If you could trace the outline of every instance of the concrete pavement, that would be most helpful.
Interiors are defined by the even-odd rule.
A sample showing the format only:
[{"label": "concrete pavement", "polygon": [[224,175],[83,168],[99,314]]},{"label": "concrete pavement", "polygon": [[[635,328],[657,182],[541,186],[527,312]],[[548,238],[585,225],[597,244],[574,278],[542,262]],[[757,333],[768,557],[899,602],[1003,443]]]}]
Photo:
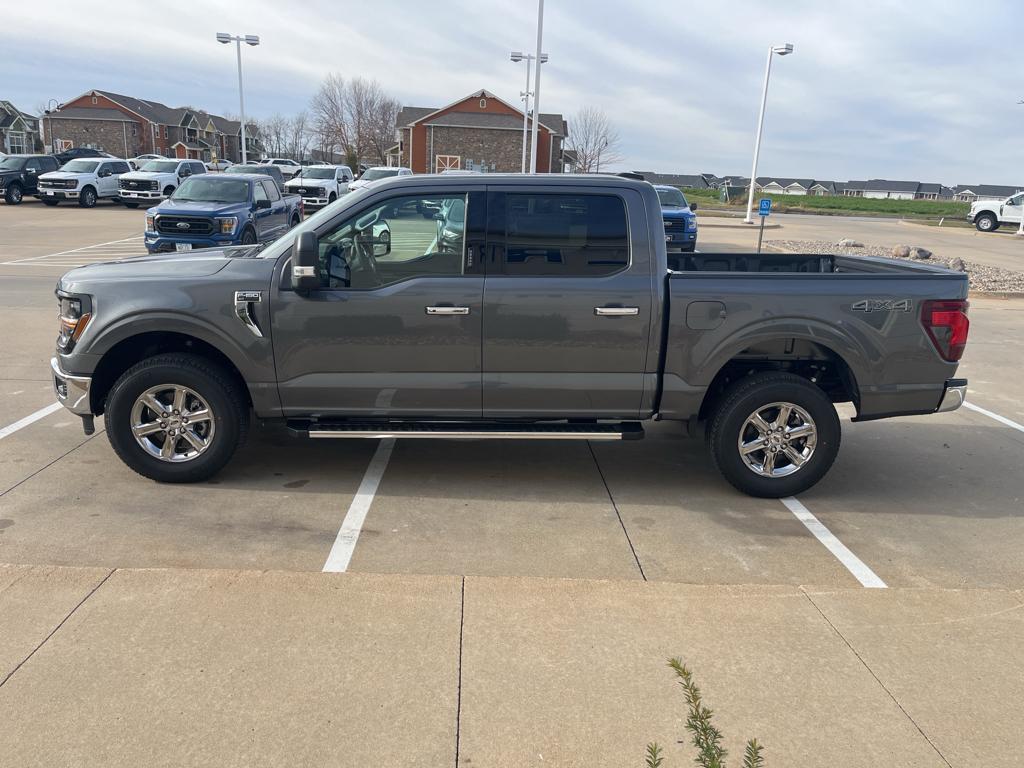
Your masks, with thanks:
[{"label": "concrete pavement", "polygon": [[686,765],[693,759],[684,730],[684,700],[664,661],[678,655],[690,664],[733,754],[741,753],[743,740],[755,736],[766,745],[768,765],[900,766],[1016,766],[1024,677],[1006,672],[1024,665],[1024,593],[998,590],[818,590],[795,587],[736,587],[570,580],[186,570],[114,570],[9,566],[0,571],[0,751],[7,766],[165,766],[364,765],[608,766],[641,765],[646,742],[665,745],[668,765]]}]

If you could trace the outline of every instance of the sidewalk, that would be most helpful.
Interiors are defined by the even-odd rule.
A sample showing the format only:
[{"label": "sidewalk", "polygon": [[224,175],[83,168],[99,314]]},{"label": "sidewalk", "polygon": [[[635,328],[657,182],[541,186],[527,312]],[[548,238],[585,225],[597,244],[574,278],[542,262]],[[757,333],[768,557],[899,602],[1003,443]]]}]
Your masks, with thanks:
[{"label": "sidewalk", "polygon": [[865,590],[820,591],[787,587],[705,587],[666,583],[234,571],[118,570],[0,565],[0,763],[12,766],[641,766],[644,744],[654,739],[666,747],[666,768],[693,764],[683,727],[683,698],[664,663],[668,656],[681,655],[692,667],[735,758],[751,735],[765,743],[767,766],[1018,766],[1016,738],[1024,722],[1024,593],[1007,591]]}]

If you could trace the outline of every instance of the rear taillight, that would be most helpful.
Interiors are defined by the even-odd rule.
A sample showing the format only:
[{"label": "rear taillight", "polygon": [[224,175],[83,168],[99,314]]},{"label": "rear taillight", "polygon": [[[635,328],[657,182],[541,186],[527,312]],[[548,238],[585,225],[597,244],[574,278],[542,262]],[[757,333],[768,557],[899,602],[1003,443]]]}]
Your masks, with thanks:
[{"label": "rear taillight", "polygon": [[969,328],[969,320],[967,314],[969,305],[966,300],[926,300],[921,304],[921,323],[940,356],[945,360],[951,362],[960,361],[966,346]]}]

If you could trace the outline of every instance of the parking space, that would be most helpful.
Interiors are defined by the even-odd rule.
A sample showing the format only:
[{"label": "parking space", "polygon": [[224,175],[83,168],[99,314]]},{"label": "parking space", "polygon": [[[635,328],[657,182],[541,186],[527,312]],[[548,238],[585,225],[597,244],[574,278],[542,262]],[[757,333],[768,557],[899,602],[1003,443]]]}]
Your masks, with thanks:
[{"label": "parking space", "polygon": [[[677,424],[654,423],[644,441],[623,443],[443,442],[397,441],[367,496],[366,479],[377,441],[297,441],[279,430],[257,429],[235,461],[212,482],[190,486],[163,486],[141,479],[117,461],[99,422],[91,439],[63,409],[43,412],[52,402],[47,364],[56,332],[53,281],[71,265],[134,255],[142,213],[112,208],[52,210],[30,202],[16,209],[0,206],[0,318],[0,430],[9,429],[0,440],[0,562],[116,567],[189,567],[321,570],[341,538],[349,550],[343,567],[353,572],[499,576],[530,576],[720,584],[812,585],[823,588],[858,587],[858,576],[826,546],[826,531],[889,587],[1024,588],[1024,480],[1019,472],[1024,440],[1024,385],[1019,376],[1024,300],[972,298],[972,332],[963,371],[971,380],[972,411],[844,426],[844,445],[829,477],[799,500],[817,523],[801,520],[786,503],[742,497],[718,476],[700,439],[687,437]],[[432,236],[434,223],[424,219],[407,242],[394,242],[394,253]],[[8,227],[13,212],[37,222],[36,228]],[[707,242],[707,249],[730,247],[729,234],[718,234]],[[92,228],[91,215],[108,217],[104,235]],[[339,528],[355,519],[361,524],[339,537]]]}]

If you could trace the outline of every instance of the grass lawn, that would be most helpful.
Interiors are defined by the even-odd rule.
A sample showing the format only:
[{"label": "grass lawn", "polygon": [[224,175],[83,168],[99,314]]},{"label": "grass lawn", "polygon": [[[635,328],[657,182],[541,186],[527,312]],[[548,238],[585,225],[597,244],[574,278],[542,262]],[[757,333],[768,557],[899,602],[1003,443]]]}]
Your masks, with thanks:
[{"label": "grass lawn", "polygon": [[[967,203],[946,201],[877,199],[839,196],[820,196],[770,195],[755,195],[755,201],[763,197],[772,199],[772,212],[807,213],[829,215],[861,215],[890,217],[964,220],[971,206]],[[734,198],[727,203],[720,201],[718,190],[682,189],[689,202],[697,202],[698,206],[710,210],[721,210],[728,211],[745,209],[746,197]]]}]

